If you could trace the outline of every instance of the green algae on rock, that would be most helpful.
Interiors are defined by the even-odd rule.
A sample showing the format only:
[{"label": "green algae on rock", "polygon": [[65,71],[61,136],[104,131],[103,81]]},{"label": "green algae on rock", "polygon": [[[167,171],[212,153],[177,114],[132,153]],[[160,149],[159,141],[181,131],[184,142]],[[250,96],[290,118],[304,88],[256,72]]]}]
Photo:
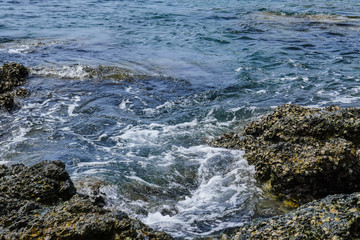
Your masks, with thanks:
[{"label": "green algae on rock", "polygon": [[211,143],[215,146],[242,149],[246,152],[244,156],[250,163],[255,165],[256,173],[255,177],[260,181],[267,183],[272,191],[288,199],[296,199],[300,204],[324,197],[330,194],[355,192],[360,190],[360,108],[343,108],[332,106],[322,109],[314,109],[287,104],[276,108],[274,112],[247,125],[242,134],[228,133]]},{"label": "green algae on rock", "polygon": [[25,89],[21,88],[15,88],[21,86],[25,84],[25,79],[29,73],[28,69],[22,65],[15,63],[9,63],[11,64],[4,63],[0,68],[0,106],[4,108],[9,111],[13,108],[14,104],[14,98],[18,96],[24,96],[28,93]]},{"label": "green algae on rock", "polygon": [[287,214],[267,219],[259,219],[252,222],[237,230],[232,234],[224,235],[222,239],[244,240],[247,239],[292,239],[296,240],[309,239],[360,239],[360,193],[354,193],[349,195],[345,194],[332,195],[320,200],[310,202]]},{"label": "green algae on rock", "polygon": [[154,231],[139,221],[129,217],[124,212],[111,212],[103,208],[86,195],[77,193],[75,188],[68,174],[65,170],[65,165],[60,161],[45,161],[31,167],[27,167],[21,164],[16,164],[8,167],[3,165],[0,166],[0,240],[25,239],[86,239],[86,240],[97,239],[172,239],[170,236],[162,232]]}]

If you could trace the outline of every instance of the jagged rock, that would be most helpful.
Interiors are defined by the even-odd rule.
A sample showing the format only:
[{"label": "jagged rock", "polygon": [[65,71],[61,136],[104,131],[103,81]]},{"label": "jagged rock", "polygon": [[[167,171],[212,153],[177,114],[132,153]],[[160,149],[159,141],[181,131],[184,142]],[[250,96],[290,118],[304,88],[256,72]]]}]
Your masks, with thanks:
[{"label": "jagged rock", "polygon": [[25,84],[25,79],[29,73],[28,69],[22,65],[15,63],[9,63],[11,64],[4,63],[0,68],[0,106],[4,107],[9,111],[13,108],[14,104],[14,98],[18,96],[24,96],[28,93],[25,89],[21,88],[15,89],[16,87],[21,86]]},{"label": "jagged rock", "polygon": [[24,205],[32,203],[36,205],[41,204],[49,205],[54,204],[60,200],[68,200],[77,192],[68,174],[65,170],[65,165],[60,161],[45,161],[28,168],[21,164],[16,164],[9,167],[2,165],[0,167],[0,216],[5,214],[13,210],[17,210],[24,206]]},{"label": "jagged rock", "polygon": [[304,203],[324,197],[330,194],[355,192],[360,190],[360,108],[343,108],[332,106],[322,109],[316,109],[306,108],[295,105],[284,105],[275,109],[273,113],[262,117],[246,126],[242,134],[229,133],[211,143],[215,146],[225,147],[245,150],[245,157],[250,163],[255,165],[256,173],[255,177],[262,182],[266,182],[272,191],[285,198],[294,199],[300,203]]},{"label": "jagged rock", "polygon": [[45,161],[31,167],[27,167],[21,164],[16,164],[8,167],[3,165],[0,166],[0,240],[25,239],[86,239],[86,240],[97,239],[172,239],[170,236],[162,232],[156,232],[142,223],[138,220],[130,218],[124,212],[111,212],[94,203],[89,196],[82,194],[77,194],[74,185],[65,169],[65,165],[60,161]]},{"label": "jagged rock", "polygon": [[222,239],[242,240],[249,239],[292,239],[296,240],[311,239],[360,239],[360,193],[354,193],[350,195],[342,194],[329,196],[321,200],[314,201],[304,205],[289,213],[281,216],[277,216],[269,219],[259,219],[240,228],[236,232],[232,234],[222,236]]}]

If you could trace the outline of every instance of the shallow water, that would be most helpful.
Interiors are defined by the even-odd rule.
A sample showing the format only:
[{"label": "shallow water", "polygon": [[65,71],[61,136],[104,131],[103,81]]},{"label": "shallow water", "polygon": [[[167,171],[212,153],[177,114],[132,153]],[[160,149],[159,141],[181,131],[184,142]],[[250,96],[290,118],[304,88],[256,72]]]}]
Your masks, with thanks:
[{"label": "shallow water", "polygon": [[206,144],[207,140],[229,131],[235,131],[252,119],[269,112],[276,106],[286,103],[296,103],[304,106],[319,107],[335,104],[342,106],[357,106],[360,99],[359,55],[360,51],[360,4],[356,1],[302,1],[298,3],[288,0],[276,1],[244,0],[214,1],[155,1],[77,0],[66,2],[34,0],[22,1],[0,1],[0,62],[17,61],[31,68],[32,74],[26,86],[32,94],[27,98],[18,100],[18,108],[12,113],[2,112],[0,131],[0,163],[23,163],[29,165],[45,160],[63,160],[73,179],[98,178],[110,184],[103,189],[107,194],[109,206],[125,211],[157,229],[163,230],[178,238],[191,238],[216,233],[230,227],[239,226],[255,217],[278,213],[277,207],[264,204],[264,195],[253,178],[254,170],[243,158],[241,151],[213,148]]}]

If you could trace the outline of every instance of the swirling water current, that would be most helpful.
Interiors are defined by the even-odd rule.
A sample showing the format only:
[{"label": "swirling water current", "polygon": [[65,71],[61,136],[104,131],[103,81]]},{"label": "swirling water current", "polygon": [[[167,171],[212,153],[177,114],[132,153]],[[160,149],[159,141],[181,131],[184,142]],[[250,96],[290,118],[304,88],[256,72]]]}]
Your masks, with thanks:
[{"label": "swirling water current", "polygon": [[7,164],[20,163],[30,165],[45,160],[63,160],[73,179],[99,179],[106,183],[102,190],[107,195],[109,207],[124,211],[156,229],[165,231],[176,237],[189,239],[218,233],[227,228],[239,226],[259,216],[273,215],[278,212],[276,205],[264,205],[265,199],[254,178],[254,168],[242,157],[244,152],[207,146],[207,140],[226,132],[240,130],[242,125],[284,103],[292,103],[312,107],[321,107],[333,104],[344,106],[358,106],[360,98],[360,2],[356,0],[308,0],[302,1],[280,0],[205,0],[201,1],[177,0],[73,0],[69,1],[39,0],[0,0],[0,63],[18,61],[31,69],[31,75],[25,87],[31,92],[29,97],[17,100],[18,107],[11,113],[2,112],[0,122],[0,161]]}]

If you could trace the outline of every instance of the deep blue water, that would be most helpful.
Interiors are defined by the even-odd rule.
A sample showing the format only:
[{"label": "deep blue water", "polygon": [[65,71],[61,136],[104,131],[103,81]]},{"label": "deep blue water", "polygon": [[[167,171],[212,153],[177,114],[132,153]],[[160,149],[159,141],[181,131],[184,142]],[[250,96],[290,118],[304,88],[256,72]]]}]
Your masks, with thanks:
[{"label": "deep blue water", "polygon": [[311,107],[319,107],[335,104],[342,106],[358,106],[360,98],[360,2],[356,0],[311,0],[306,1],[276,0],[216,0],[191,1],[187,0],[131,0],[74,0],[68,1],[40,0],[0,1],[0,62],[21,62],[33,71],[26,86],[32,93],[29,97],[17,100],[18,108],[11,113],[2,112],[0,123],[0,158],[2,163],[23,163],[29,165],[45,160],[63,160],[73,179],[100,179],[106,183],[102,190],[108,195],[109,207],[117,208],[139,218],[154,228],[163,230],[175,236],[188,238],[207,235],[244,223],[260,215],[273,214],[278,210],[263,205],[264,198],[253,177],[254,170],[242,157],[243,152],[209,147],[206,141],[225,132],[238,130],[242,125],[284,103],[294,103]]}]

